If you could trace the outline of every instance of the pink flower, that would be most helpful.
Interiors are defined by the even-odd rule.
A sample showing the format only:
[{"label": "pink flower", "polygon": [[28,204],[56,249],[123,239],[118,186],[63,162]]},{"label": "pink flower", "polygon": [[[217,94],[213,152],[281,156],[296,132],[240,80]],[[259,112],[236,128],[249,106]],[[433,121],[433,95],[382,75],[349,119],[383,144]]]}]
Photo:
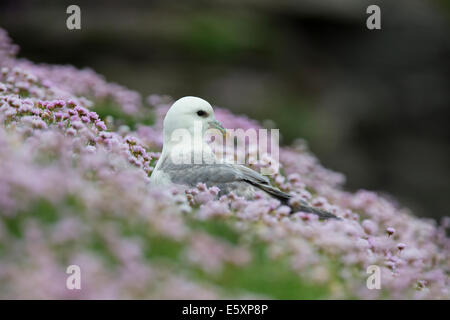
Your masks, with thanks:
[{"label": "pink flower", "polygon": [[387,236],[392,236],[396,231],[394,228],[390,227],[389,226],[386,230],[386,233],[389,235]]},{"label": "pink flower", "polygon": [[103,130],[107,130],[107,128],[104,122],[100,120],[97,120],[95,123],[95,125],[98,129]]},{"label": "pink flower", "polygon": [[98,120],[99,118],[97,113],[93,112],[88,112],[88,117],[92,120]]}]

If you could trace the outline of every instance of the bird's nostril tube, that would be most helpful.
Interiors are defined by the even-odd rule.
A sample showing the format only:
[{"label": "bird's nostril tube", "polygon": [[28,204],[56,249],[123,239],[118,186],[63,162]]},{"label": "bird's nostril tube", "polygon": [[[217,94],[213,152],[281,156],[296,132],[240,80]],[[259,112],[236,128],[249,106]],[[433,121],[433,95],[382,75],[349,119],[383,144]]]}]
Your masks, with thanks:
[{"label": "bird's nostril tube", "polygon": [[218,130],[225,136],[226,134],[226,130],[222,125],[221,123],[216,120],[208,122],[209,128],[213,129],[217,129]]}]

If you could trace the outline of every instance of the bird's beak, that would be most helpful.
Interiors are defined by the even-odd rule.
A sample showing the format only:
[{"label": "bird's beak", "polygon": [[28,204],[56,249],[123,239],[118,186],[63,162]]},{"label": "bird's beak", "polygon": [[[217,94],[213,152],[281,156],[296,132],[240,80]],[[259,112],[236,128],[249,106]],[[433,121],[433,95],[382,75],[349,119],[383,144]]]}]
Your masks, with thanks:
[{"label": "bird's beak", "polygon": [[220,130],[219,131],[223,134],[221,135],[226,136],[226,130],[221,124],[221,123],[216,120],[215,120],[208,122],[209,126],[209,128]]}]

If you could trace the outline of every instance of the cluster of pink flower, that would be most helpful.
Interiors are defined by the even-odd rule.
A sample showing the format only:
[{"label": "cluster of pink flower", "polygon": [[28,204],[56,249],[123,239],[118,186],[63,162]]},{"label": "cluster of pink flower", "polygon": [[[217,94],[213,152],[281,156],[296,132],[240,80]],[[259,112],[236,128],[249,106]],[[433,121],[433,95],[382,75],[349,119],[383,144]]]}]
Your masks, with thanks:
[{"label": "cluster of pink flower", "polygon": [[[446,235],[450,220],[445,218],[440,225],[433,221],[419,218],[369,190],[350,193],[343,190],[344,176],[324,168],[302,143],[280,150],[280,167],[284,170],[273,177],[273,184],[294,195],[293,201],[306,200],[341,217],[343,221],[319,221],[316,216],[300,212],[291,212],[289,207],[261,196],[254,200],[247,200],[232,194],[217,199],[218,187],[208,188],[202,184],[184,194],[176,190],[157,190],[148,185],[148,180],[162,144],[162,119],[171,101],[169,97],[151,96],[147,102],[154,107],[155,125],[138,125],[135,133],[128,130],[108,131],[106,123],[94,112],[97,99],[112,99],[130,114],[143,107],[136,93],[106,82],[92,71],[79,71],[73,68],[38,65],[13,58],[16,50],[5,33],[0,31],[0,298],[220,298],[237,296],[213,281],[230,265],[237,269],[248,267],[254,259],[252,248],[255,242],[263,243],[270,260],[288,259],[290,269],[300,278],[328,289],[327,298],[449,298],[450,241]],[[216,116],[228,128],[247,128],[260,126],[254,121],[217,107]],[[193,226],[193,221],[200,224],[218,220],[234,231],[238,240],[232,243],[215,234]],[[66,289],[66,267],[73,264],[80,266],[82,273],[82,290]],[[371,265],[379,266],[381,274],[381,291],[367,288],[367,268]],[[261,296],[259,292],[241,290],[240,298]]]}]

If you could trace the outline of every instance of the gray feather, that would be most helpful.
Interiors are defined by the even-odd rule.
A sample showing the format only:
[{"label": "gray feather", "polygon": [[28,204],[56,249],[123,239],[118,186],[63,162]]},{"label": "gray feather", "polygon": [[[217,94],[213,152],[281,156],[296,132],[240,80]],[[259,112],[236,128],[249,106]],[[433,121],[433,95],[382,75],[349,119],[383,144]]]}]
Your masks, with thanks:
[{"label": "gray feather", "polygon": [[219,195],[223,195],[233,192],[241,196],[248,198],[252,198],[257,190],[262,190],[282,203],[291,207],[293,212],[300,211],[315,214],[324,219],[333,218],[337,218],[335,215],[320,209],[311,206],[303,201],[299,204],[292,206],[289,202],[292,196],[270,185],[269,179],[253,170],[242,165],[221,163],[215,164],[174,164],[167,159],[161,164],[161,170],[168,174],[172,183],[184,185],[190,187],[194,187],[199,183],[205,183],[208,187],[217,186],[220,190]]}]

